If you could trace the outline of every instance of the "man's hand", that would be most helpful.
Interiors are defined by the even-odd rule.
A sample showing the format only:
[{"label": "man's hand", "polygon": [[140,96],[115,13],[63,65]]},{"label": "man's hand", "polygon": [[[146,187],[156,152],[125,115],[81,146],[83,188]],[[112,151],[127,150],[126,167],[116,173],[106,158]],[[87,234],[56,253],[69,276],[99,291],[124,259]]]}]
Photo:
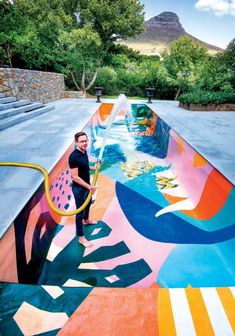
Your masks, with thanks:
[{"label": "man's hand", "polygon": [[89,191],[90,191],[92,195],[96,192],[97,188],[96,186],[90,186]]}]

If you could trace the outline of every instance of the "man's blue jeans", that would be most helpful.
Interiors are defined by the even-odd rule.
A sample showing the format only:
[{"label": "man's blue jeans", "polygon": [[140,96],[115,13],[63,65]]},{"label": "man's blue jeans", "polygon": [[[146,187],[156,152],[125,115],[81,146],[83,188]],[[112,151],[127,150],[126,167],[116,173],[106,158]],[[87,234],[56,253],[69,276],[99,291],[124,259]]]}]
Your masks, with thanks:
[{"label": "man's blue jeans", "polygon": [[[84,235],[83,228],[83,219],[87,220],[89,217],[89,212],[92,200],[90,200],[90,201],[84,210],[83,209],[80,213],[76,214],[76,233],[78,236],[82,236]],[[85,201],[89,192],[89,190],[79,186],[72,186],[72,190],[74,195],[76,206],[76,208],[79,208]]]}]

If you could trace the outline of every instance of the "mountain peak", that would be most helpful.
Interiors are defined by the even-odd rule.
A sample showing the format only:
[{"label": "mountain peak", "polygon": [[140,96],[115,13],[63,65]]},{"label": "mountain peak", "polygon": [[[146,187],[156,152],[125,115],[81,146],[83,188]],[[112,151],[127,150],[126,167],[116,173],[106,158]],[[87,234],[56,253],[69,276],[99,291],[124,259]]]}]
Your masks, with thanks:
[{"label": "mountain peak", "polygon": [[170,21],[170,22],[172,21],[177,23],[181,25],[179,19],[179,18],[176,13],[172,12],[164,11],[166,12],[163,12],[158,15],[153,17],[146,21],[145,22],[146,25],[153,25],[166,24]]},{"label": "mountain peak", "polygon": [[213,46],[201,41],[187,33],[182,26],[179,17],[173,12],[165,11],[156,16],[153,17],[146,21],[145,22],[145,31],[134,39],[132,38],[126,40],[121,42],[131,47],[142,52],[142,53],[151,55],[158,54],[162,50],[169,47],[170,43],[175,40],[184,35],[188,36],[213,52],[217,52],[222,49],[217,47]]},{"label": "mountain peak", "polygon": [[156,34],[165,38],[163,39],[168,42],[173,41],[171,40],[176,39],[182,35],[186,34],[186,33],[180,22],[179,18],[175,13],[171,12],[163,12],[158,15],[154,17],[153,17],[145,22],[145,31],[142,35],[138,36],[142,39],[142,37],[144,38],[148,37],[148,39],[156,38]]}]

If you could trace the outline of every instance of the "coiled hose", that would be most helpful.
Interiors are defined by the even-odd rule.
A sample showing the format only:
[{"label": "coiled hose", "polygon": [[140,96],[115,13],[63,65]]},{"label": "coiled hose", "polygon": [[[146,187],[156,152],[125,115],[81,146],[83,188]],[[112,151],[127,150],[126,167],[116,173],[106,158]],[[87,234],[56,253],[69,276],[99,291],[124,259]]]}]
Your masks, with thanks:
[{"label": "coiled hose", "polygon": [[[49,177],[47,172],[45,168],[40,165],[30,163],[16,162],[0,162],[0,166],[8,166],[21,167],[33,169],[38,170],[43,174],[44,178],[44,185],[46,197],[47,202],[50,208],[56,213],[62,216],[72,216],[77,214],[81,212],[87,206],[91,199],[91,192],[89,192],[87,197],[83,204],[78,208],[76,210],[70,211],[63,211],[57,208],[52,201],[50,193],[50,186]],[[92,186],[95,186],[98,178],[99,168],[100,170],[100,160],[98,160],[96,166],[94,177],[92,182]]]}]

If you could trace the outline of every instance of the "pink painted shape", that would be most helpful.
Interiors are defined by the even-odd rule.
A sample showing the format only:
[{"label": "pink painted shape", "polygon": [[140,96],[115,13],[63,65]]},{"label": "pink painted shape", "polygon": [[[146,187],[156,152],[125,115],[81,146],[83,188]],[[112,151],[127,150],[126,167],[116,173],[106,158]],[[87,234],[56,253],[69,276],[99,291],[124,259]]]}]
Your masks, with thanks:
[{"label": "pink painted shape", "polygon": [[40,240],[46,231],[46,221],[41,229],[40,236]]},{"label": "pink painted shape", "polygon": [[119,280],[120,280],[120,278],[114,274],[115,275],[113,275],[106,277],[104,278],[111,283],[115,282]]},{"label": "pink painted shape", "polygon": [[[172,170],[177,172],[177,181],[179,181],[182,188],[185,189],[189,198],[194,205],[196,207],[200,200],[204,187],[209,175],[213,168],[208,162],[202,167],[194,167],[194,161],[195,151],[190,145],[183,141],[183,149],[181,153],[178,152],[178,144],[177,142],[178,134],[173,130],[170,131],[170,136],[167,156],[166,160],[172,165]],[[180,196],[180,194],[176,196]]]},{"label": "pink painted shape", "polygon": [[102,269],[112,269],[118,265],[129,263],[143,258],[148,264],[152,270],[152,273],[144,279],[138,282],[138,287],[148,287],[152,285],[152,283],[156,283],[157,276],[160,269],[171,251],[175,246],[175,244],[166,244],[153,241],[146,238],[137,232],[131,225],[125,216],[119,204],[117,197],[115,196],[109,206],[102,220],[109,226],[112,230],[109,236],[93,241],[94,245],[92,248],[86,249],[84,255],[88,255],[100,247],[105,246],[111,246],[123,240],[131,252],[125,255],[104,261],[94,263],[97,268]]},{"label": "pink painted shape", "polygon": [[93,230],[91,234],[93,236],[98,234],[102,229],[103,228],[97,228]]},{"label": "pink painted shape", "polygon": [[52,242],[56,245],[62,248],[64,248],[74,239],[75,235],[75,223],[74,225],[70,224],[71,225],[65,225],[59,232],[55,237]]}]

